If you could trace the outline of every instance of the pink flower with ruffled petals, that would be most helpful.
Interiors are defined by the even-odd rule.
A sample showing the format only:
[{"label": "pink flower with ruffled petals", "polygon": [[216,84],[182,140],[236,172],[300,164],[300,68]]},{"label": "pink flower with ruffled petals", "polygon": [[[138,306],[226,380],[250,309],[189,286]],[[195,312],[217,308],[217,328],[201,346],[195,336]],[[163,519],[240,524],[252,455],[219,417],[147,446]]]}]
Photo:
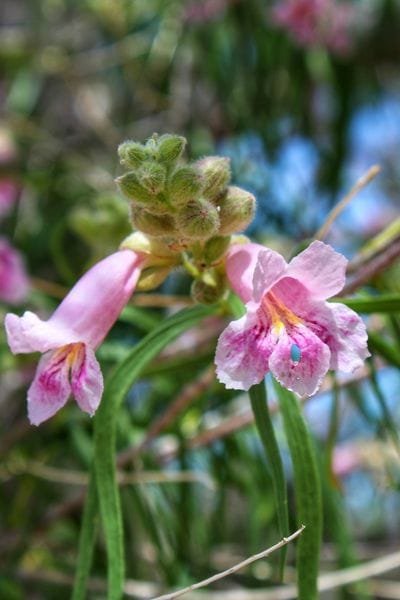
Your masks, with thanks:
[{"label": "pink flower with ruffled petals", "polygon": [[272,20],[277,24],[285,28],[300,45],[307,46],[320,45],[340,54],[346,54],[352,47],[352,29],[360,21],[359,14],[353,5],[335,0],[281,0],[272,8]]},{"label": "pink flower with ruffled petals", "polygon": [[344,286],[347,260],[328,245],[316,240],[288,264],[280,254],[257,244],[247,244],[234,246],[227,255],[227,275],[233,289],[246,304],[247,312],[243,317],[230,323],[220,336],[216,352],[217,377],[227,388],[246,390],[263,379],[268,371],[285,387],[301,396],[310,396],[317,391],[329,368],[350,372],[361,366],[368,355],[366,329],[362,320],[354,311],[339,303],[326,303],[327,299],[338,293]]},{"label": "pink flower with ruffled petals", "polygon": [[27,295],[29,288],[28,279],[23,261],[21,255],[16,249],[12,247],[6,239],[1,237],[0,240],[0,300],[12,304],[18,304],[24,301]]},{"label": "pink flower with ruffled petals", "polygon": [[12,353],[28,353],[38,351],[44,353],[39,363],[34,380],[28,392],[28,415],[32,424],[38,425],[52,416],[65,405],[71,393],[82,410],[93,415],[99,404],[103,390],[103,378],[94,351],[101,343],[125,306],[134,290],[144,262],[144,258],[131,250],[121,250],[109,256],[95,265],[78,281],[47,322],[43,321],[33,313],[28,311],[21,317],[11,314],[6,315],[5,324],[9,345]]},{"label": "pink flower with ruffled petals", "polygon": [[15,203],[17,199],[18,193],[18,186],[14,180],[7,178],[3,179],[0,179],[0,219],[8,215]]}]

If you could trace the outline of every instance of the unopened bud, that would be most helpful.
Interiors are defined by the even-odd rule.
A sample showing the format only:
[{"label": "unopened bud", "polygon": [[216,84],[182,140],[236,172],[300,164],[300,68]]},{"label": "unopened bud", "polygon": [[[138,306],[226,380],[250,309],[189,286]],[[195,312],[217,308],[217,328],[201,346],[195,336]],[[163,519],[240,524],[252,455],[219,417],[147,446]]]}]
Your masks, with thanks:
[{"label": "unopened bud", "polygon": [[119,145],[118,149],[118,153],[120,160],[122,164],[136,169],[140,167],[143,162],[149,158],[149,154],[144,146],[136,142],[131,141],[127,141]]},{"label": "unopened bud", "polygon": [[141,291],[148,291],[157,287],[165,280],[171,271],[173,267],[149,267],[142,270],[139,280],[136,287],[136,290]]},{"label": "unopened bud", "polygon": [[191,287],[191,295],[194,300],[199,303],[208,305],[213,304],[220,300],[226,291],[226,287],[221,281],[217,281],[213,284],[204,282],[205,281],[198,279],[200,280],[194,280]]},{"label": "unopened bud", "polygon": [[231,177],[230,162],[229,158],[215,156],[211,156],[200,160],[196,164],[203,176],[204,184],[203,195],[213,201],[219,198],[226,189]]},{"label": "unopened bud", "polygon": [[230,186],[225,194],[219,203],[220,210],[219,215],[221,223],[219,233],[223,235],[230,235],[246,228],[250,223],[254,217],[256,202],[255,197],[250,193],[238,187]]},{"label": "unopened bud", "polygon": [[230,243],[230,236],[216,236],[209,239],[205,244],[203,252],[203,256],[205,263],[209,265],[219,260],[225,253]]},{"label": "unopened bud", "polygon": [[166,178],[166,169],[161,165],[155,162],[146,161],[148,162],[143,163],[138,174],[138,178],[142,186],[149,192],[154,195],[160,193],[164,189]]},{"label": "unopened bud", "polygon": [[124,195],[133,200],[140,203],[146,204],[151,203],[153,199],[153,195],[140,184],[138,178],[133,172],[129,172],[124,175],[119,177],[115,180]]},{"label": "unopened bud", "polygon": [[177,265],[180,259],[179,252],[172,251],[161,239],[150,237],[142,232],[137,231],[132,233],[127,237],[123,241],[120,245],[120,249],[129,249],[145,256],[146,258],[145,266],[173,266]]},{"label": "unopened bud", "polygon": [[202,177],[198,171],[194,167],[186,166],[177,169],[172,175],[168,184],[168,193],[170,200],[173,205],[181,206],[185,205],[188,201],[195,199],[200,195],[203,185]]},{"label": "unopened bud", "polygon": [[185,237],[195,239],[205,239],[211,237],[218,230],[219,222],[218,211],[211,203],[203,199],[191,200],[177,217],[177,230]]},{"label": "unopened bud", "polygon": [[186,143],[186,139],[182,136],[166,134],[159,138],[158,153],[158,157],[159,161],[163,162],[168,166],[170,166],[177,162],[181,156],[184,150]]},{"label": "unopened bud", "polygon": [[168,236],[175,232],[174,220],[168,215],[159,215],[153,214],[144,209],[132,206],[131,215],[131,221],[135,228],[145,233],[157,237]]}]

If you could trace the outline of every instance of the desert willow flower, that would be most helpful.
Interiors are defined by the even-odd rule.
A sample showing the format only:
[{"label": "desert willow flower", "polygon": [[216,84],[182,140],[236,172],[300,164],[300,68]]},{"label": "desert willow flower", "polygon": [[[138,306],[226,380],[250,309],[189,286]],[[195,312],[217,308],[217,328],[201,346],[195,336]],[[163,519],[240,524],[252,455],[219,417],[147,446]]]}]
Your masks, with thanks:
[{"label": "desert willow flower", "polygon": [[328,245],[316,240],[288,264],[280,254],[257,244],[235,245],[229,251],[226,263],[227,275],[232,288],[246,304],[247,312],[243,317],[230,323],[219,338],[216,354],[217,376],[227,388],[247,390],[253,385],[261,381],[268,371],[285,387],[301,396],[310,396],[317,391],[329,368],[350,372],[361,366],[368,355],[366,327],[360,317],[352,310],[340,303],[326,303],[327,299],[338,293],[344,286],[347,260]]},{"label": "desert willow flower", "polygon": [[35,314],[28,311],[21,317],[11,314],[6,315],[5,324],[10,349],[14,353],[28,353],[37,351],[43,353],[38,365],[35,377],[28,391],[28,415],[32,424],[38,425],[52,416],[65,405],[70,395],[73,395],[81,410],[93,415],[99,405],[103,390],[103,377],[94,352],[101,343],[125,306],[134,290],[145,260],[143,255],[124,249],[109,256],[92,267],[76,284],[47,321],[43,321]]}]

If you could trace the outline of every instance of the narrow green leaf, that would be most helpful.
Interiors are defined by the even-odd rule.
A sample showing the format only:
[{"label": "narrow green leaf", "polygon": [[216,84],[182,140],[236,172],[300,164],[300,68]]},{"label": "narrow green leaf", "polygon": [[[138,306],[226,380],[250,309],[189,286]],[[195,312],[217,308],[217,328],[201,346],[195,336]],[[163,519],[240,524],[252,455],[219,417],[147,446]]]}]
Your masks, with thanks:
[{"label": "narrow green leaf", "polygon": [[98,506],[97,491],[95,483],[95,475],[94,468],[92,467],[83,514],[82,522],[79,540],[78,558],[73,590],[71,600],[84,600],[86,597],[86,588],[92,562],[98,519]]},{"label": "narrow green leaf", "polygon": [[100,510],[106,542],[108,561],[108,600],[117,600],[121,598],[124,579],[124,563],[123,532],[119,493],[116,479],[115,456],[116,418],[123,399],[146,364],[156,356],[165,346],[179,335],[194,325],[201,319],[211,314],[216,308],[197,306],[181,312],[165,320],[137,344],[121,364],[117,366],[107,381],[101,403],[95,418],[94,431],[94,459],[97,488],[100,506]]},{"label": "narrow green leaf", "polygon": [[317,582],[322,531],[322,507],[320,477],[313,444],[310,435],[297,399],[293,394],[275,383],[277,393],[279,400],[294,471],[294,482],[296,501],[298,525],[304,524],[306,527],[298,543],[297,554],[298,600],[317,600],[318,596],[317,587]]},{"label": "narrow green leaf", "polygon": [[[268,407],[265,383],[264,381],[251,387],[249,391],[249,395],[256,424],[265,452],[272,476],[273,489],[277,515],[280,537],[287,537],[289,533],[288,508],[287,492],[283,466],[280,453]],[[280,558],[280,577],[283,578],[283,574],[286,555],[286,545],[281,549]]]},{"label": "narrow green leaf", "polygon": [[332,301],[342,303],[357,312],[366,314],[379,313],[395,313],[400,312],[400,294],[387,294],[371,297],[340,298],[333,298]]},{"label": "narrow green leaf", "polygon": [[392,345],[387,341],[383,337],[377,333],[369,331],[368,334],[368,343],[370,351],[373,351],[379,354],[389,363],[400,368],[400,353],[396,346]]}]

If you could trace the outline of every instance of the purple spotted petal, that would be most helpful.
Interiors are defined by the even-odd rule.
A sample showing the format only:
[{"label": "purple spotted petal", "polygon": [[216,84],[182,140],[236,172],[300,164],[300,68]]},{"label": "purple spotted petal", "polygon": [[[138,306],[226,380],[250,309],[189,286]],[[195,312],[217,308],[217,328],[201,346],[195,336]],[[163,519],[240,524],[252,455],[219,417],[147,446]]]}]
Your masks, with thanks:
[{"label": "purple spotted petal", "polygon": [[[303,325],[299,325],[291,329],[290,334],[283,330],[269,360],[269,368],[276,379],[286,388],[296,393],[301,396],[311,396],[317,391],[323,379],[329,368],[330,360],[330,351],[327,345],[320,340],[313,332]],[[292,347],[294,344],[300,349],[301,357],[298,363],[292,360]]]},{"label": "purple spotted petal", "polygon": [[37,425],[50,418],[60,409],[64,406],[68,399],[71,389],[68,378],[68,374],[69,368],[66,360],[69,352],[69,346],[56,351],[49,352],[43,355],[38,365],[35,377],[28,391],[28,416],[31,423]]},{"label": "purple spotted petal", "polygon": [[217,368],[217,376],[220,382],[225,384],[228,389],[234,389],[247,390],[253,385],[260,382],[268,371],[268,360],[273,348],[274,340],[270,330],[260,321],[254,312],[249,312],[245,316],[230,323],[222,333],[218,341],[215,360]]},{"label": "purple spotted petal", "polygon": [[87,346],[80,344],[73,362],[71,369],[71,386],[73,395],[79,406],[83,411],[88,413],[92,416],[95,412],[100,402],[103,391],[103,378],[98,361],[97,361],[93,351]]},{"label": "purple spotted petal", "polygon": [[314,300],[324,300],[333,296],[339,292],[344,286],[345,282],[345,274],[348,261],[344,256],[338,253],[330,246],[319,241],[314,241],[309,247],[293,259],[289,264],[286,275],[298,280],[309,290],[312,295]]}]

